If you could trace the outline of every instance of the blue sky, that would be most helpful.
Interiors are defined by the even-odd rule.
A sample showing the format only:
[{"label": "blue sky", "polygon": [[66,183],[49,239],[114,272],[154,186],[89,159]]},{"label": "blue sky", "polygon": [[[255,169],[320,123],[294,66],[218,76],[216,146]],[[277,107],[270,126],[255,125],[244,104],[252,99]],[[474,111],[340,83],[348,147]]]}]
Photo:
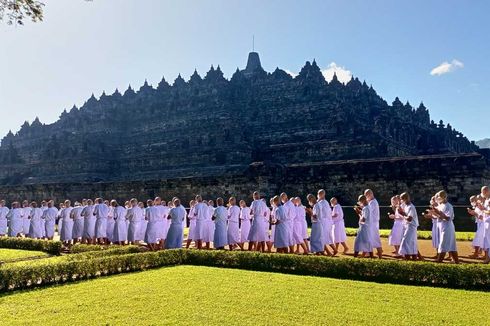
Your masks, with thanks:
[{"label": "blue sky", "polygon": [[293,73],[298,72],[306,60],[315,59],[326,73],[336,70],[348,78],[349,72],[372,85],[390,104],[396,96],[417,106],[422,100],[429,109],[434,120],[444,120],[473,140],[490,137],[486,114],[490,109],[490,20],[486,17],[490,11],[490,2],[486,1],[320,1],[257,1],[209,0],[205,1],[123,0],[46,0],[45,22],[11,27],[0,21],[0,135],[5,135],[11,128],[15,133],[25,120],[32,121],[37,116],[45,123],[53,123],[65,108],[82,104],[93,93],[98,97],[104,90],[110,94],[117,88],[124,90],[130,84],[138,89],[146,79],[155,86],[163,75],[172,82],[180,71],[186,80],[196,67],[201,76],[213,65],[219,64],[228,77],[239,67],[244,67],[247,55],[252,46],[252,35],[255,35],[255,48],[260,54],[264,68],[270,72],[277,66]]}]

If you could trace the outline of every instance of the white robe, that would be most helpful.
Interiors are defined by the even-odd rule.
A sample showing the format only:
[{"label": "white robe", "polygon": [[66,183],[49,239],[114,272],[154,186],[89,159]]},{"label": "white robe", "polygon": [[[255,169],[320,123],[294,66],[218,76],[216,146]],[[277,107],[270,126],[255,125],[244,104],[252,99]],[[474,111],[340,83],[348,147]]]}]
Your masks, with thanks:
[{"label": "white robe", "polygon": [[142,208],[136,206],[128,209],[127,212],[126,218],[129,222],[128,235],[128,241],[140,241],[144,239],[141,236],[141,225],[145,217],[145,214]]},{"label": "white robe", "polygon": [[73,238],[76,239],[82,238],[84,229],[84,218],[81,214],[84,208],[84,207],[80,206],[76,206],[78,207],[73,208],[72,212],[73,224],[74,222],[73,229]]},{"label": "white robe", "polygon": [[196,217],[194,214],[194,207],[191,207],[189,211],[188,217],[189,221],[189,228],[188,233],[187,240],[196,240],[198,239],[196,225]]},{"label": "white robe", "polygon": [[126,217],[127,213],[125,208],[122,206],[118,206],[114,208],[113,216],[114,214],[115,223],[113,235],[113,242],[126,242],[128,239],[128,229]]},{"label": "white robe", "polygon": [[347,237],[345,229],[344,215],[343,210],[340,204],[336,204],[332,209],[332,216],[335,212],[336,216],[332,218],[333,222],[333,232],[332,230],[333,239],[334,243],[338,244],[346,241]]},{"label": "white robe", "polygon": [[405,219],[404,232],[402,240],[400,245],[399,254],[402,255],[418,255],[417,233],[417,229],[419,225],[417,212],[415,207],[412,203],[408,205],[404,205],[404,212],[406,213],[406,217],[411,217],[412,219],[410,222]]},{"label": "white robe", "polygon": [[109,208],[109,212],[107,217],[106,228],[106,236],[108,240],[110,243],[114,242],[113,239],[115,223],[114,216],[114,207],[110,206]]},{"label": "white robe", "polygon": [[474,238],[472,242],[472,246],[475,247],[483,248],[484,244],[485,232],[485,224],[484,217],[485,219],[484,212],[478,208],[479,207],[475,208],[475,213],[476,211],[477,215],[475,218],[475,222],[477,229],[475,233]]},{"label": "white robe", "polygon": [[333,223],[331,213],[331,209],[330,204],[324,199],[318,200],[318,204],[320,208],[320,216],[318,216],[318,220],[321,224],[323,228],[323,244],[326,245],[330,245],[334,243],[332,236]]},{"label": "white robe", "polygon": [[4,207],[0,207],[0,236],[8,234],[7,233],[7,229],[8,223],[7,216],[9,212],[9,210],[8,208],[3,206]]},{"label": "white robe", "polygon": [[95,237],[98,238],[106,238],[107,236],[107,220],[109,213],[109,207],[104,203],[100,203],[102,204],[96,204],[94,208],[94,212],[93,213],[96,218],[95,231]]},{"label": "white robe", "polygon": [[259,199],[260,200],[254,200],[251,205],[250,208],[253,218],[248,239],[249,241],[260,242],[265,242],[269,240],[269,234],[268,236],[269,227],[268,212],[270,212],[264,201]]},{"label": "white robe", "polygon": [[8,230],[8,235],[11,237],[16,237],[20,234],[23,233],[23,212],[21,208],[14,208],[16,209],[11,209],[7,215],[9,231]]},{"label": "white robe", "polygon": [[214,207],[208,206],[208,213],[206,221],[206,229],[205,234],[203,240],[205,242],[213,242],[214,238],[215,228],[215,224],[213,220],[212,219],[213,215],[214,215],[215,209]]},{"label": "white robe", "polygon": [[297,244],[294,238],[294,227],[296,216],[296,207],[292,201],[288,200],[282,205],[280,206],[282,207],[281,211],[284,211],[285,215],[285,220],[282,221],[282,223],[286,223],[287,225],[288,239],[289,245],[287,246],[293,246],[291,245]]},{"label": "white robe", "polygon": [[[370,225],[371,221],[370,210],[368,206],[363,206],[361,216],[359,222],[359,227],[354,243],[354,252],[372,253],[373,249],[371,238],[371,229]],[[364,218],[364,222],[360,221]]]},{"label": "white robe", "polygon": [[146,209],[145,214],[145,219],[148,223],[147,225],[145,237],[145,242],[149,244],[156,244],[160,240],[163,233],[160,229],[163,227],[161,223],[161,217],[163,212],[156,206],[151,206]]},{"label": "white robe", "polygon": [[379,232],[380,212],[379,205],[378,201],[374,198],[370,201],[369,200],[368,206],[370,210],[371,220],[370,224],[371,232],[371,239],[373,248],[380,248],[382,247]]},{"label": "white robe", "polygon": [[73,220],[71,217],[71,213],[73,209],[73,207],[64,207],[60,212],[60,220],[62,220],[62,224],[60,236],[61,241],[71,241],[73,238]]},{"label": "white robe", "polygon": [[165,245],[167,249],[175,249],[182,248],[183,236],[183,223],[182,223],[185,219],[187,214],[185,208],[181,205],[170,209],[169,214],[170,222],[170,226],[167,235],[166,243]]},{"label": "white robe", "polygon": [[448,220],[439,219],[440,233],[440,241],[438,251],[438,253],[443,253],[457,251],[455,229],[453,221],[454,219],[454,211],[453,206],[449,203],[440,204],[437,209],[445,214],[448,218]]},{"label": "white robe", "polygon": [[228,244],[232,245],[235,244],[240,243],[240,232],[239,228],[240,208],[235,205],[228,208],[228,226],[227,230]]},{"label": "white robe", "polygon": [[399,246],[401,243],[405,229],[404,224],[404,220],[403,216],[401,216],[397,210],[396,210],[394,214],[395,216],[392,229],[391,230],[388,241],[390,246]]},{"label": "white robe", "polygon": [[33,208],[30,213],[29,220],[30,218],[30,224],[29,237],[39,239],[43,237],[43,231],[42,218],[43,212],[41,208]]},{"label": "white robe", "polygon": [[81,215],[82,215],[84,219],[83,238],[86,239],[94,239],[95,237],[95,230],[96,218],[93,213],[95,208],[94,205],[88,205],[83,208]]},{"label": "white robe", "polygon": [[251,223],[250,208],[248,207],[242,207],[240,211],[240,223],[241,221],[240,230],[240,242],[244,243],[248,241],[248,236],[250,232]]},{"label": "white robe", "polygon": [[214,248],[220,248],[225,247],[228,243],[227,228],[228,212],[226,208],[222,206],[219,206],[215,209],[213,209],[213,213],[214,221],[213,220],[214,227],[213,242]]},{"label": "white robe", "polygon": [[55,207],[50,207],[52,208],[47,208],[43,213],[42,217],[44,221],[45,232],[45,236],[48,238],[53,238],[54,236],[56,219],[59,213],[57,208]]}]

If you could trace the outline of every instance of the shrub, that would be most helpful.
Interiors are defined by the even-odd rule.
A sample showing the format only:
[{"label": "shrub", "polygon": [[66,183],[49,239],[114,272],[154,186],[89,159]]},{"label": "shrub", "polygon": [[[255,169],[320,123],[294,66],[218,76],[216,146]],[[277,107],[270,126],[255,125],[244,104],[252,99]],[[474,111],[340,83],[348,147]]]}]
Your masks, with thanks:
[{"label": "shrub", "polygon": [[358,280],[410,285],[420,285],[467,289],[490,290],[490,267],[486,265],[462,265],[440,264],[425,262],[410,262],[362,259],[334,258],[315,256],[304,256],[273,254],[265,254],[252,252],[206,251],[188,250],[184,249],[139,253],[140,248],[132,246],[89,252],[58,257],[54,260],[46,259],[44,263],[24,266],[6,264],[0,268],[0,291],[6,291],[67,282],[115,274],[181,264],[262,271]]},{"label": "shrub", "polygon": [[201,251],[183,251],[185,264],[220,267],[272,272],[276,272],[347,279],[411,285],[425,285],[455,288],[490,290],[490,267],[486,265],[464,265],[442,264],[427,262],[414,262],[367,259],[332,258],[317,256],[305,256],[270,254],[247,252]]},{"label": "shrub", "polygon": [[181,264],[182,262],[182,254],[178,251],[173,251],[138,253],[119,255],[106,255],[111,251],[100,251],[106,256],[81,259],[68,259],[40,265],[30,266],[14,266],[5,265],[0,268],[0,291],[4,291],[34,287],[53,284],[58,284],[73,281],[127,272],[145,270],[151,268]]},{"label": "shrub", "polygon": [[62,248],[62,243],[59,241],[53,241],[41,240],[25,238],[5,237],[0,237],[0,248],[17,249],[37,251],[42,251],[54,255],[60,255]]},{"label": "shrub", "polygon": [[[456,240],[459,241],[472,241],[474,237],[474,232],[456,232]],[[418,229],[417,234],[418,239],[431,240],[432,238],[432,232],[430,231],[419,230]],[[357,232],[357,228],[346,228],[346,234],[349,236],[356,236]],[[390,234],[391,230],[381,229],[380,232],[380,237],[384,238],[388,238]]]},{"label": "shrub", "polygon": [[[75,254],[80,253],[96,251],[102,251],[116,249],[120,249],[121,253],[127,251],[126,253],[132,252],[136,252],[145,251],[145,248],[131,245],[127,246],[113,245],[93,245],[83,244],[77,243],[70,248],[70,252]],[[135,248],[137,248],[140,250],[135,250]]]}]

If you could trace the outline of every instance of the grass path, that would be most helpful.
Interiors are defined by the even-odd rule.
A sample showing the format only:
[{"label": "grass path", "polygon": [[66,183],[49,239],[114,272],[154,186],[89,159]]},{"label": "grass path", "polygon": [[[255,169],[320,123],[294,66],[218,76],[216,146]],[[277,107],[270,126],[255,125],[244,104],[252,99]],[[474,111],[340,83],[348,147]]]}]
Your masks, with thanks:
[{"label": "grass path", "polygon": [[22,250],[14,249],[0,249],[0,261],[5,261],[16,260],[27,259],[37,257],[48,257],[49,255],[43,252],[37,251]]},{"label": "grass path", "polygon": [[480,307],[490,300],[490,293],[422,287],[405,286],[301,276],[193,266],[178,266],[143,272],[115,276],[67,285],[10,294],[0,295],[0,315],[4,325],[21,324],[50,325],[54,324],[105,325],[193,324],[198,325],[346,325],[437,325],[442,324],[489,325],[488,315]]}]

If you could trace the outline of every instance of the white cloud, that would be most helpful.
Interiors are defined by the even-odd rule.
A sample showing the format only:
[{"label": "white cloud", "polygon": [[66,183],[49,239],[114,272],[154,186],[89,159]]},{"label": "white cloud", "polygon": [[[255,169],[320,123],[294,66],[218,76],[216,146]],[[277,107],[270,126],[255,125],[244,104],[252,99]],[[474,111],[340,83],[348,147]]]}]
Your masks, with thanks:
[{"label": "white cloud", "polygon": [[430,74],[433,76],[437,75],[438,76],[451,72],[455,71],[455,70],[463,68],[464,66],[463,62],[460,61],[456,59],[454,59],[450,62],[445,61],[436,67],[431,70]]},{"label": "white cloud", "polygon": [[[351,71],[347,70],[345,67],[339,66],[334,62],[331,62],[327,67],[326,69],[322,69],[321,72],[325,79],[329,82],[332,80],[334,73],[336,73],[338,80],[343,83],[346,83],[351,80],[352,75]],[[283,70],[294,78],[299,74],[286,69]]]},{"label": "white cloud", "polygon": [[295,73],[287,69],[283,70],[294,78],[299,74],[297,73]]},{"label": "white cloud", "polygon": [[329,82],[332,80],[334,73],[336,73],[338,80],[343,83],[347,83],[352,78],[352,74],[351,71],[346,69],[345,67],[339,66],[334,62],[331,62],[327,67],[327,68],[321,71],[325,79]]}]

